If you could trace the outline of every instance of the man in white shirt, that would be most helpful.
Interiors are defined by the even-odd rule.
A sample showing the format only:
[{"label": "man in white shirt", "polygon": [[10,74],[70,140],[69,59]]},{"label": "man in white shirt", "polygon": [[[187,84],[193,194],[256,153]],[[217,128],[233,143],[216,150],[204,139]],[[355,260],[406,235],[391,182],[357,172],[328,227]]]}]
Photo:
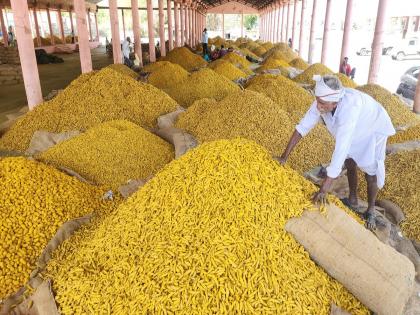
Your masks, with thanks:
[{"label": "man in white shirt", "polygon": [[203,52],[203,56],[207,55],[208,53],[208,35],[207,30],[205,27],[202,34],[202,40]]},{"label": "man in white shirt", "polygon": [[304,117],[297,126],[282,156],[277,158],[280,163],[284,164],[295,146],[321,119],[335,139],[335,147],[330,164],[326,169],[327,176],[320,189],[314,196],[314,202],[325,202],[326,195],[331,188],[334,179],[340,175],[343,165],[346,167],[350,191],[348,200],[348,204],[353,208],[358,206],[357,190],[357,166],[363,171],[367,182],[368,206],[365,216],[368,229],[376,228],[374,209],[378,189],[384,187],[385,175],[385,167],[384,163],[387,138],[396,132],[385,109],[370,96],[354,89],[344,88],[337,77],[329,75],[324,77],[314,76],[316,82],[315,91],[316,100],[312,105]]},{"label": "man in white shirt", "polygon": [[130,37],[128,37],[123,41],[122,45],[122,49],[123,57],[124,64],[131,68],[133,66],[133,62],[130,59],[130,47],[131,41]]}]

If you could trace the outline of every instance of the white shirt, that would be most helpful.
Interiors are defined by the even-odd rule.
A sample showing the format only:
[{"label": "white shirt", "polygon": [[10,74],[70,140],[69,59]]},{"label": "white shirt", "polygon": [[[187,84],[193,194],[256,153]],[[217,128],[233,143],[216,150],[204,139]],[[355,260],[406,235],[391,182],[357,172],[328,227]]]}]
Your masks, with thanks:
[{"label": "white shirt", "polygon": [[207,32],[203,32],[202,35],[202,43],[207,44],[208,44],[208,36]]},{"label": "white shirt", "polygon": [[375,163],[377,156],[375,153],[375,145],[377,136],[380,135],[388,137],[396,133],[390,118],[385,109],[369,95],[353,89],[345,88],[345,92],[343,97],[337,105],[334,115],[331,113],[322,114],[318,111],[316,100],[312,105],[304,117],[296,127],[296,129],[303,137],[322,119],[329,131],[335,139],[335,147],[330,164],[327,168],[327,175],[332,178],[338,177],[341,172],[344,161],[348,158],[352,158],[359,167],[368,167]]},{"label": "white shirt", "polygon": [[124,40],[122,46],[122,52],[124,57],[129,58],[130,50],[130,43],[126,40]]}]

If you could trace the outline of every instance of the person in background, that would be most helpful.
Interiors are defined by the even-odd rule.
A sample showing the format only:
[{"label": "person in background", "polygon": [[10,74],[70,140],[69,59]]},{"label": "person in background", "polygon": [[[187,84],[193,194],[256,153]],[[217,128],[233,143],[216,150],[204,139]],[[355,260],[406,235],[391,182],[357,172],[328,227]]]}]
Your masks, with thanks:
[{"label": "person in background", "polygon": [[130,37],[127,37],[123,42],[122,47],[122,51],[124,60],[124,64],[131,68],[133,66],[133,62],[130,59],[130,51],[131,53],[130,47],[131,41]]},{"label": "person in background", "polygon": [[213,61],[219,58],[220,58],[220,51],[217,47],[216,49],[212,51],[211,56],[211,60]]},{"label": "person in background", "polygon": [[220,53],[219,54],[219,58],[220,58],[224,56],[228,53],[228,50],[223,46],[225,45],[221,45]]},{"label": "person in background", "polygon": [[8,42],[9,46],[14,46],[15,40],[14,34],[12,26],[9,26],[8,31]]},{"label": "person in background", "polygon": [[[71,31],[71,43],[74,44],[75,42],[75,38],[74,31]],[[109,44],[107,39],[106,38],[107,43],[105,44],[108,45]]]},{"label": "person in background", "polygon": [[203,56],[209,53],[208,50],[208,35],[207,30],[205,27],[202,33],[202,40],[203,52]]},{"label": "person in background", "polygon": [[354,68],[352,69],[348,62],[348,57],[345,57],[342,62],[340,68],[340,73],[344,74],[352,79],[354,79],[356,68]]},{"label": "person in background", "polygon": [[289,47],[292,47],[292,40],[293,39],[289,38],[288,43]]},{"label": "person in background", "polygon": [[318,122],[323,121],[329,131],[335,139],[335,148],[329,165],[326,169],[326,176],[319,191],[313,197],[314,202],[325,202],[327,194],[330,190],[334,179],[340,175],[343,165],[346,167],[349,187],[349,197],[342,200],[349,208],[358,211],[358,202],[357,189],[358,183],[357,166],[364,172],[367,184],[368,207],[364,215],[367,227],[372,230],[376,228],[375,202],[378,191],[385,185],[385,159],[387,138],[395,134],[395,130],[388,114],[381,104],[368,95],[357,90],[343,87],[338,78],[332,75],[323,76],[316,75],[312,78],[316,81],[315,92],[316,99],[306,114],[297,126],[282,156],[274,158],[283,165],[298,142],[314,128]]}]

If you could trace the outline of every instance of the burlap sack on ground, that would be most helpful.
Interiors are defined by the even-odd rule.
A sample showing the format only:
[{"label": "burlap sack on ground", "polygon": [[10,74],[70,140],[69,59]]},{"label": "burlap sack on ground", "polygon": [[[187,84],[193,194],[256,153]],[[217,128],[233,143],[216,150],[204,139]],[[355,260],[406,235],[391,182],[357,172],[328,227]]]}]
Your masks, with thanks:
[{"label": "burlap sack on ground", "polygon": [[405,221],[405,216],[401,208],[397,205],[391,201],[386,199],[381,199],[383,200],[377,200],[375,204],[379,207],[383,208],[385,211],[385,215],[393,224],[397,224],[398,226],[404,219]]},{"label": "burlap sack on ground", "polygon": [[176,111],[158,117],[157,122],[158,128],[161,129],[171,127],[174,125],[178,117],[181,113],[185,112],[185,109],[182,107],[178,107]]},{"label": "burlap sack on ground", "polygon": [[69,139],[76,136],[81,133],[78,131],[71,131],[60,133],[53,133],[41,130],[42,131],[36,131],[33,135],[29,146],[25,154],[30,155],[34,155],[39,154],[45,151],[54,145]]},{"label": "burlap sack on ground", "polygon": [[149,177],[145,179],[129,180],[127,184],[123,185],[118,188],[118,192],[124,197],[122,198],[127,198],[137,191],[138,191],[138,189],[145,185],[153,176],[149,176]]},{"label": "burlap sack on ground", "polygon": [[333,303],[331,304],[330,315],[351,315],[351,314],[344,310],[339,307]]},{"label": "burlap sack on ground", "polygon": [[393,154],[404,151],[411,151],[415,150],[420,149],[420,141],[416,140],[414,141],[409,141],[402,143],[388,144],[386,148],[386,153],[389,154]]},{"label": "burlap sack on ground", "polygon": [[154,133],[166,141],[170,143],[174,146],[175,152],[175,157],[176,159],[183,155],[189,150],[194,148],[199,144],[196,140],[191,134],[187,133],[180,129],[173,127],[169,127],[161,129],[155,130]]},{"label": "burlap sack on ground", "polygon": [[295,238],[309,253],[313,260],[325,269],[327,273],[344,285],[350,292],[372,311],[381,315],[397,315],[402,314],[405,305],[413,292],[415,271],[413,265],[410,260],[379,240],[370,232],[339,208],[333,205],[329,205],[325,216],[316,211],[305,211],[301,217],[290,219],[286,225],[286,230],[292,234]]},{"label": "burlap sack on ground", "polygon": [[19,297],[20,303],[17,299],[14,303],[18,302],[18,305],[16,307],[12,307],[11,300],[7,301],[8,304],[4,304],[4,307],[0,310],[0,315],[58,315],[60,314],[56,305],[54,297],[52,292],[51,287],[50,281],[44,281],[38,277],[32,281],[31,285],[35,290],[33,294],[26,298],[22,296]]}]

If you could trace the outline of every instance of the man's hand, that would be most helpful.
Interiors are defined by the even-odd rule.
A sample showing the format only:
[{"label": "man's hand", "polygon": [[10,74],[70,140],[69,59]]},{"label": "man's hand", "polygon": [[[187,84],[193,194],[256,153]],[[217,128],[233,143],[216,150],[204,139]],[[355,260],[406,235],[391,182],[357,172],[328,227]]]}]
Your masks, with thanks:
[{"label": "man's hand", "polygon": [[324,191],[320,190],[316,193],[315,193],[312,199],[313,203],[320,203],[321,205],[325,205],[327,202],[327,192],[322,192]]},{"label": "man's hand", "polygon": [[312,199],[313,202],[316,203],[320,203],[323,205],[327,203],[327,195],[330,190],[334,179],[327,176],[323,182],[323,183],[320,189],[317,193],[315,193]]}]

